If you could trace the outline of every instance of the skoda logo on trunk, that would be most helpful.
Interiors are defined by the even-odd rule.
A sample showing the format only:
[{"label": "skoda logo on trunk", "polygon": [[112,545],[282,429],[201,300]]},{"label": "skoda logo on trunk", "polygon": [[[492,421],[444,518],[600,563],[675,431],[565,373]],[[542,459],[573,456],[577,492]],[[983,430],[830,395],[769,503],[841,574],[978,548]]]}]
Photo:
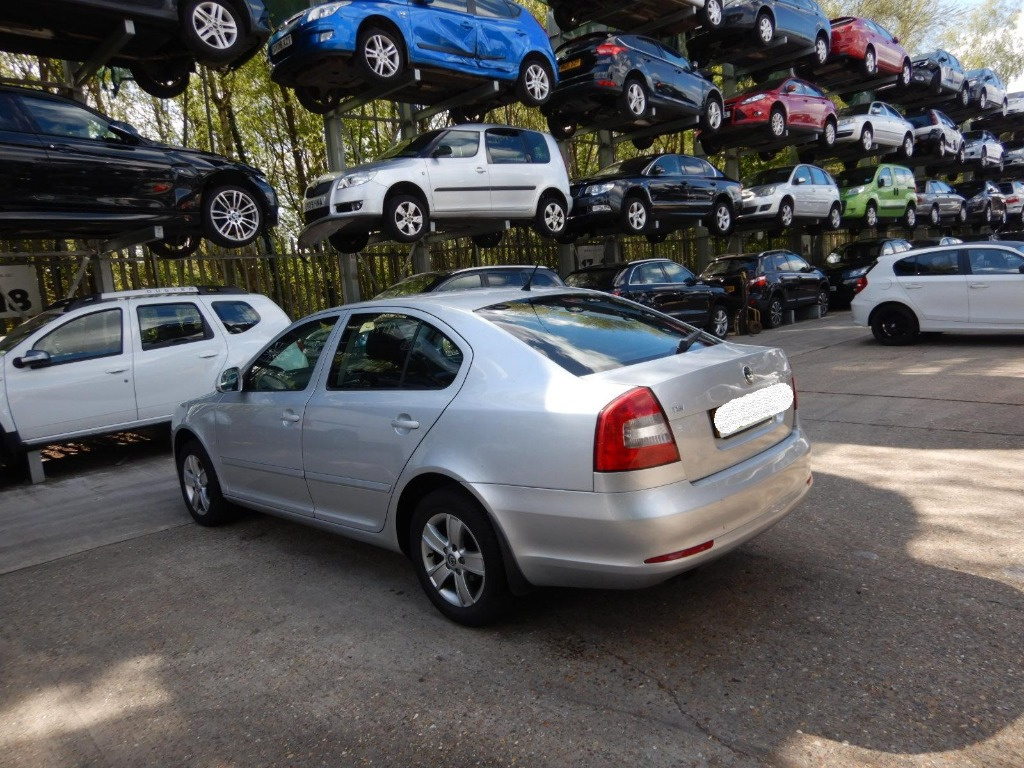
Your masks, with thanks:
[{"label": "skoda logo on trunk", "polygon": [[753,384],[755,379],[754,373],[750,367],[745,365],[742,369],[743,375],[748,384]]}]

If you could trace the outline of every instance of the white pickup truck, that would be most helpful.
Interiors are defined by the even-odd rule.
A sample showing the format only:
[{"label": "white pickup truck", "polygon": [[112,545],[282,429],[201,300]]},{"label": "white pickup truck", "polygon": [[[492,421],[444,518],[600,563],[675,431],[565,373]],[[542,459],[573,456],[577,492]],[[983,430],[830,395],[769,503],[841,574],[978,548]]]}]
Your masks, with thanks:
[{"label": "white pickup truck", "polygon": [[10,465],[32,448],[86,436],[135,428],[169,421],[178,403],[212,392],[223,368],[242,365],[291,322],[285,312],[267,296],[233,288],[189,287],[116,292],[63,300],[17,327],[0,340],[0,460]]}]

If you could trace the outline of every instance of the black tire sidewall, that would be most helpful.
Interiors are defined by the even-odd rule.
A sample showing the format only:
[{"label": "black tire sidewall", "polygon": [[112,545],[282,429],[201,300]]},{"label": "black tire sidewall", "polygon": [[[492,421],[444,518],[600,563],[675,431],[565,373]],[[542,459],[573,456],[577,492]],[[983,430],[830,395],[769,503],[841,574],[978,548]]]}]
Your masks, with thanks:
[{"label": "black tire sidewall", "polygon": [[[208,454],[197,440],[189,438],[176,452],[175,458],[178,477],[183,500],[194,521],[203,526],[217,526],[229,522],[235,517],[234,510],[223,498],[218,478]],[[188,457],[193,455],[199,460],[207,476],[207,489],[211,507],[205,514],[198,511],[188,499],[184,478],[184,464]]]}]

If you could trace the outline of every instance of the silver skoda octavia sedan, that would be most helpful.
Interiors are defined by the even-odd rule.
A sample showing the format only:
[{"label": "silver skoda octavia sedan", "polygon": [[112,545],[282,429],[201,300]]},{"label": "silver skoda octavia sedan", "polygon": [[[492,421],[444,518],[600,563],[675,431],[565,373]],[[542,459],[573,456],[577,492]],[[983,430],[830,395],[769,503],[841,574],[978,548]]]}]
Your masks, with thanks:
[{"label": "silver skoda octavia sedan", "polygon": [[636,588],[652,585],[729,552],[776,523],[795,507],[812,486],[808,441],[798,422],[792,371],[780,349],[731,344],[641,305],[603,293],[564,288],[526,289],[503,289],[415,295],[348,305],[314,314],[293,324],[244,367],[224,370],[217,392],[181,405],[173,418],[174,454],[185,503],[197,523],[214,526],[231,520],[239,504],[407,554],[429,599],[448,618],[470,626],[498,618],[514,596],[540,586]]}]

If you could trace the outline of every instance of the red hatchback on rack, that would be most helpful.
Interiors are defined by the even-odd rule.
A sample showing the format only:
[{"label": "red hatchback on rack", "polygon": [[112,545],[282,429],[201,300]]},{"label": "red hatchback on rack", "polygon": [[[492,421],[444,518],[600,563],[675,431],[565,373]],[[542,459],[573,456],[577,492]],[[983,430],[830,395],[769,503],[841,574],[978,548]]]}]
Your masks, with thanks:
[{"label": "red hatchback on rack", "polygon": [[831,21],[831,37],[830,60],[849,59],[858,62],[863,74],[868,77],[886,74],[899,74],[898,84],[903,87],[909,86],[912,78],[912,63],[907,51],[899,44],[899,40],[885,29],[870,19],[853,17],[839,17]]}]

